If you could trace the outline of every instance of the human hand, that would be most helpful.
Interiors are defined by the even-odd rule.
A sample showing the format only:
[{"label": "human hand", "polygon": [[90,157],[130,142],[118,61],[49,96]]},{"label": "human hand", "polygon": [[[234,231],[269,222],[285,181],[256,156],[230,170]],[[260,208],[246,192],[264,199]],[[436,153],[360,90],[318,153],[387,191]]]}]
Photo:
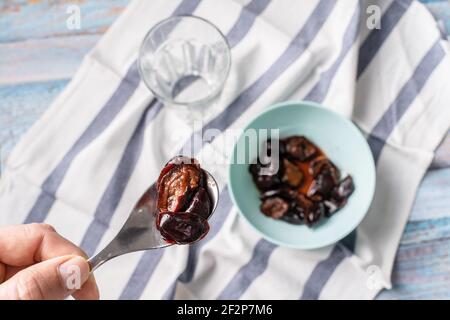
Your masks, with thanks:
[{"label": "human hand", "polygon": [[52,300],[63,299],[71,295],[76,299],[87,300],[99,298],[99,292],[94,278],[90,273],[90,269],[83,252],[75,245],[58,234],[51,226],[43,224],[30,224],[0,228],[0,299],[13,299],[36,300],[47,299]]}]

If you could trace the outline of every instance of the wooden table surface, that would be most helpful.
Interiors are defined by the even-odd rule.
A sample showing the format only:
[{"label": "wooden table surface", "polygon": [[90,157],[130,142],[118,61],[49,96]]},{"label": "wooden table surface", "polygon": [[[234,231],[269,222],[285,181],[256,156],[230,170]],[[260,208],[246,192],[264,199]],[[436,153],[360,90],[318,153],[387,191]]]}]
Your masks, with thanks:
[{"label": "wooden table surface", "polygon": [[[127,5],[130,0],[60,0],[56,1],[22,0],[0,0],[0,156],[5,158],[22,134],[34,123],[66,85],[80,64],[84,55],[92,48],[111,24]],[[450,299],[450,133],[437,151],[436,157],[419,190],[414,208],[399,247],[393,275],[394,288],[381,294],[379,298],[386,299],[426,299],[430,298]],[[445,32],[450,35],[450,0],[422,0],[441,24]],[[70,30],[66,27],[67,9],[72,3],[81,7],[81,30]]]}]

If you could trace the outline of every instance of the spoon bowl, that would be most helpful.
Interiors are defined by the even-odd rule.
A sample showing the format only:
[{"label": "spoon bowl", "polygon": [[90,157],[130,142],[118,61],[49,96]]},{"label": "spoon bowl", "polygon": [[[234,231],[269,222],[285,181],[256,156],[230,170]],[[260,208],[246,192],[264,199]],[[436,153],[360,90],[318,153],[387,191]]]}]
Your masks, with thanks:
[{"label": "spoon bowl", "polygon": [[[88,260],[92,272],[107,261],[116,257],[124,254],[138,251],[164,248],[173,245],[173,243],[168,243],[161,235],[160,231],[156,229],[157,197],[157,190],[155,182],[141,197],[135,206],[122,228],[113,240],[101,251],[96,255]],[[206,188],[212,204],[212,209],[208,221],[214,213],[217,207],[219,199],[219,190],[217,182],[210,173],[205,170],[206,178]]]}]

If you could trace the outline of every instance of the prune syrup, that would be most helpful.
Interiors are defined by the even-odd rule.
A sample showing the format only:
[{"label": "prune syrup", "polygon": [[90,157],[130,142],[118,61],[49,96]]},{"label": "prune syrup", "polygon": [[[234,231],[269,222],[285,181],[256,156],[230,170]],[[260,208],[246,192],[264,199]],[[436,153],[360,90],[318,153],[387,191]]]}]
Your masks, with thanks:
[{"label": "prune syrup", "polygon": [[208,219],[211,214],[211,199],[205,187],[206,181],[206,177],[205,173],[196,160],[181,156],[177,156],[168,162],[161,172],[157,183],[158,195],[157,206],[158,210],[157,214],[156,225],[162,236],[168,243],[187,244],[195,242],[201,239],[208,233],[209,229]]},{"label": "prune syrup", "polygon": [[[249,170],[255,184],[261,192],[261,204],[260,209],[263,214],[275,219],[280,219],[292,224],[305,224],[309,226],[315,225],[325,217],[329,217],[344,206],[355,189],[352,177],[348,176],[341,180],[339,170],[319,147],[303,136],[292,136],[279,141],[280,149],[279,162],[281,170],[270,175],[264,175],[262,169],[270,165],[263,166],[258,158],[257,163],[250,165]],[[267,140],[267,149],[271,150],[270,140]]]}]

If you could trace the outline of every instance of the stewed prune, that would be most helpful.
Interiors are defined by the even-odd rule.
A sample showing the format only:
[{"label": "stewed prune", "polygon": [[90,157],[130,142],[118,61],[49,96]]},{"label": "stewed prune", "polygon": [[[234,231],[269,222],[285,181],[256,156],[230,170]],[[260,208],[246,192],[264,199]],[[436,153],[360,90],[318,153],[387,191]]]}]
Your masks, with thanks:
[{"label": "stewed prune", "polygon": [[192,212],[161,212],[159,215],[158,224],[157,226],[161,234],[166,241],[178,244],[187,244],[192,243],[201,239],[209,232],[209,225],[206,219]]},{"label": "stewed prune", "polygon": [[212,208],[211,199],[205,186],[206,180],[205,173],[196,160],[182,156],[178,156],[168,162],[161,172],[157,182],[158,195],[157,204],[157,213],[156,226],[165,240],[179,244],[187,244],[198,240],[204,236],[209,230],[209,226],[207,220],[211,214]]},{"label": "stewed prune", "polygon": [[186,210],[186,212],[191,213],[195,213],[206,219],[208,218],[211,212],[211,204],[208,193],[207,192],[205,188],[201,187],[200,187],[194,195],[191,200],[191,202],[189,206]]},{"label": "stewed prune", "polygon": [[157,186],[158,188],[162,179],[165,175],[166,174],[177,165],[186,164],[193,165],[199,168],[199,164],[197,160],[196,159],[183,156],[180,155],[173,158],[169,160],[161,171],[157,181]]},{"label": "stewed prune", "polygon": [[158,189],[158,209],[161,211],[169,211],[174,212],[182,210],[185,208],[194,192],[202,183],[203,173],[197,165],[183,164],[176,165],[170,164],[168,165],[172,168],[161,178]]},{"label": "stewed prune", "polygon": [[268,140],[267,145],[268,151],[272,161],[277,160],[281,168],[277,172],[262,170],[270,166],[261,164],[260,158],[256,159],[256,164],[250,165],[249,170],[257,187],[261,192],[261,204],[260,209],[263,214],[275,219],[280,219],[293,224],[304,224],[308,226],[314,226],[325,217],[329,217],[344,206],[345,206],[354,189],[353,179],[349,176],[340,181],[340,171],[332,161],[326,157],[322,150],[305,137],[301,136],[293,136],[279,141],[280,148],[278,155],[274,155],[273,141]]}]

